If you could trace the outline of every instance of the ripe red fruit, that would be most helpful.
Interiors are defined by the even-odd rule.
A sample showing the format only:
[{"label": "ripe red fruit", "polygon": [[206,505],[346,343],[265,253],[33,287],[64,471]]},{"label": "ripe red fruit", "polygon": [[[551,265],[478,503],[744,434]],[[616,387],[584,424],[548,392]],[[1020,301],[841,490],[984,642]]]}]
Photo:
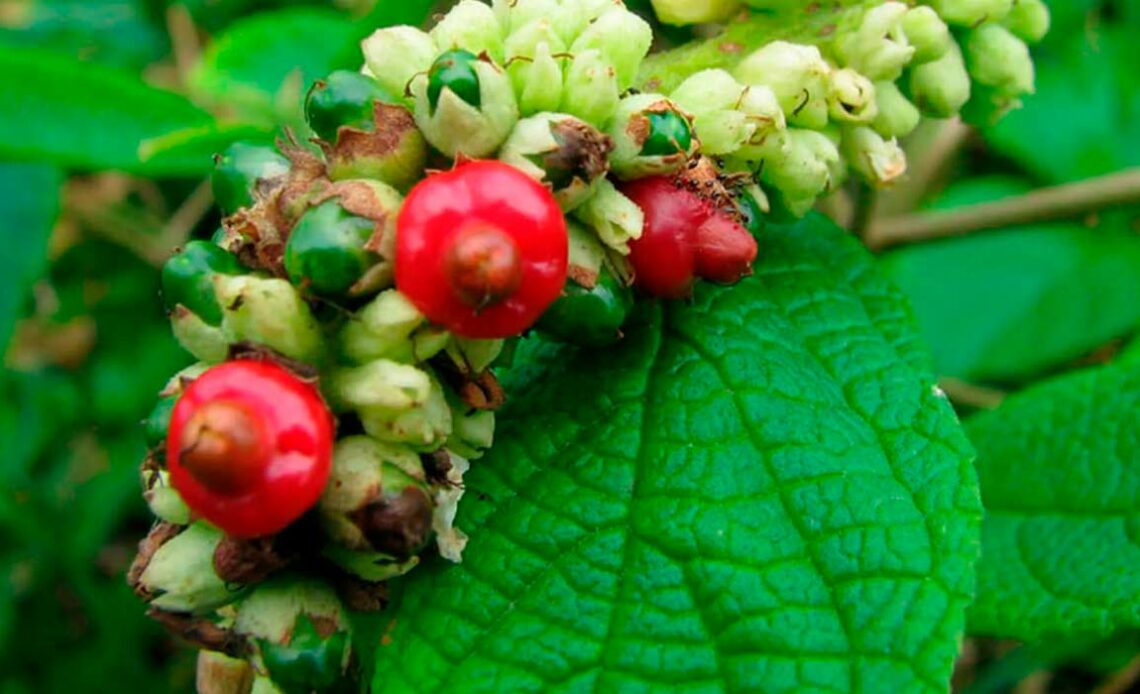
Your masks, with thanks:
[{"label": "ripe red fruit", "polygon": [[167,440],[167,463],[172,483],[193,512],[238,539],[260,537],[280,532],[312,507],[321,496],[329,475],[334,434],[333,419],[316,389],[277,364],[250,360],[236,360],[210,368],[187,387],[173,408]]},{"label": "ripe red fruit", "polygon": [[634,284],[647,293],[661,298],[682,298],[690,294],[695,277],[697,230],[709,216],[707,206],[696,195],[676,187],[668,177],[658,176],[634,180],[622,187],[622,192],[641,208],[645,216],[642,237],[631,242],[629,259],[634,270]]},{"label": "ripe red fruit", "polygon": [[476,338],[503,338],[521,333],[535,323],[549,305],[559,297],[565,282],[568,262],[568,244],[565,221],[557,201],[547,189],[514,167],[497,161],[473,161],[428,177],[411,190],[401,209],[397,224],[396,287],[430,320],[461,336]]},{"label": "ripe red fruit", "polygon": [[751,266],[758,253],[758,245],[756,239],[743,226],[719,211],[714,211],[699,228],[696,235],[696,272],[701,278],[724,284],[733,284],[745,276],[752,274]]}]

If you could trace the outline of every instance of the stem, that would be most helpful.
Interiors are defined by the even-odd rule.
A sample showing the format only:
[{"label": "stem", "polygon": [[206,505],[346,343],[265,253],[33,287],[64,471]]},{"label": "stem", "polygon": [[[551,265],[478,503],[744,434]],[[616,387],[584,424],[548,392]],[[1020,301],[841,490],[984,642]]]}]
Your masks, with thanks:
[{"label": "stem", "polygon": [[1006,396],[1005,392],[999,390],[965,382],[959,379],[948,377],[939,378],[938,386],[952,402],[980,409],[993,409],[1000,405]]},{"label": "stem", "polygon": [[966,234],[972,232],[1076,217],[1106,208],[1140,203],[1140,166],[1097,178],[1038,190],[1018,197],[944,211],[937,211],[897,217],[883,221],[867,231],[866,242],[870,249],[879,250],[896,245]]}]

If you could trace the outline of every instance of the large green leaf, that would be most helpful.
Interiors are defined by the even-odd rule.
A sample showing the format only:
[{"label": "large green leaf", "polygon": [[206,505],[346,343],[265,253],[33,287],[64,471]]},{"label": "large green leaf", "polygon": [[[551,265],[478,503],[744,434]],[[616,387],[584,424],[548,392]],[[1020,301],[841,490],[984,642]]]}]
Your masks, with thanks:
[{"label": "large green leaf", "polygon": [[[906,247],[883,256],[884,268],[913,302],[922,332],[932,350],[937,373],[973,381],[1019,382],[1077,358],[1112,340],[1140,329],[1140,236],[1115,219],[1107,219],[1099,228],[1091,229],[1075,223],[1035,224]],[[949,189],[934,206],[945,209],[1025,193],[1029,185],[1002,177],[965,181]]]},{"label": "large green leaf", "polygon": [[387,26],[406,24],[416,26],[423,26],[426,22],[433,7],[443,4],[437,0],[376,0],[375,4],[366,16],[362,18],[361,24],[369,29]]},{"label": "large green leaf", "polygon": [[1073,181],[1140,164],[1140,73],[1135,69],[1140,62],[1140,43],[1135,40],[1136,28],[1111,25],[1086,32],[1083,25],[1057,25],[1055,30],[1063,35],[1036,54],[1037,93],[1025,99],[1024,108],[1014,111],[986,131],[987,142],[997,151],[1016,160],[1044,181],[1055,182]]},{"label": "large green leaf", "polygon": [[220,106],[237,111],[245,117],[296,125],[301,122],[301,102],[310,84],[334,70],[359,68],[363,61],[359,49],[359,28],[343,13],[313,8],[292,8],[259,14],[238,21],[216,38],[192,73],[190,80],[192,90],[205,100],[216,101]]},{"label": "large green leaf", "polygon": [[495,447],[471,472],[457,524],[472,537],[460,566],[436,561],[396,583],[390,630],[379,646],[375,683],[378,692],[590,690],[611,691],[945,691],[972,588],[980,511],[969,447],[948,404],[936,394],[904,301],[874,269],[864,250],[819,216],[797,225],[765,232],[757,274],[734,288],[700,288],[692,304],[647,305],[618,347],[601,353],[529,343],[505,383],[514,398],[502,413]]},{"label": "large green leaf", "polygon": [[0,190],[5,191],[0,197],[0,246],[4,247],[0,255],[0,358],[4,354],[32,284],[45,270],[48,241],[58,213],[62,175],[56,168],[39,164],[14,164],[0,162]]},{"label": "large green leaf", "polygon": [[0,156],[19,159],[35,159],[65,166],[89,169],[117,169],[148,175],[199,175],[209,170],[217,141],[207,138],[208,145],[199,149],[183,146],[174,155],[141,156],[147,141],[191,128],[209,130],[214,119],[181,96],[149,86],[131,74],[100,65],[83,62],[38,49],[18,49],[0,46],[0,104]]},{"label": "large green leaf", "polygon": [[970,627],[973,632],[1029,640],[1051,632],[1106,632],[1115,628],[1140,625],[1140,542],[1140,446],[1140,368],[1124,364],[1086,371],[1059,378],[1007,399],[998,409],[970,418],[966,428],[979,452],[977,466],[987,515],[983,530],[983,553],[978,572],[978,598],[970,613]]},{"label": "large green leaf", "polygon": [[33,47],[49,47],[54,51],[96,62],[137,70],[162,58],[169,49],[169,41],[165,33],[150,15],[142,0],[15,0],[8,5],[21,6],[10,13],[0,12],[0,43]]}]

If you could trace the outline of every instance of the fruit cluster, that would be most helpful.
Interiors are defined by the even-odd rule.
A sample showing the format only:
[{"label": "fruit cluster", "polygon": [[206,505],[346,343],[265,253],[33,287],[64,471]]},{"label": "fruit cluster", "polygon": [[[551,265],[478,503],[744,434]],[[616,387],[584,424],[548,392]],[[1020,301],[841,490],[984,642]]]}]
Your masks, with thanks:
[{"label": "fruit cluster", "polygon": [[[960,53],[938,11],[888,2],[859,7],[823,46],[773,41],[743,59],[735,71],[699,71],[665,94],[633,89],[653,37],[648,24],[615,0],[462,0],[429,32],[406,26],[381,29],[363,42],[364,70],[335,72],[313,86],[304,105],[311,139],[286,138],[273,147],[239,143],[220,156],[212,184],[225,221],[211,241],[190,241],[163,268],[163,289],[175,336],[200,362],[173,377],[146,423],[151,450],[143,466],[144,495],[159,521],[142,544],[129,578],[157,620],[202,645],[200,685],[213,691],[307,692],[336,689],[355,673],[349,613],[382,608],[388,580],[414,568],[427,550],[459,562],[467,538],[453,523],[468,465],[492,444],[496,410],[506,398],[490,367],[509,361],[515,339],[531,331],[594,348],[618,341],[637,294],[669,299],[687,297],[699,279],[730,285],[750,273],[770,195],[797,214],[841,181],[849,167],[873,182],[888,183],[906,164],[894,138],[914,128],[919,109],[946,114],[965,103],[950,71],[965,74]],[[1023,78],[993,66],[981,82],[1008,99],[1026,89]],[[968,55],[1008,50],[1008,39],[982,39],[993,23],[969,28]],[[913,104],[894,83],[908,71]]]},{"label": "fruit cluster", "polygon": [[[973,123],[994,120],[1034,90],[1034,67],[1026,42],[1038,42],[1049,29],[1049,12],[1042,0],[922,0],[918,4],[893,1],[847,0],[824,3],[800,0],[652,0],[662,21],[683,24],[728,20],[738,16],[744,3],[768,14],[774,26],[798,26],[745,55],[712,62],[732,62],[732,70],[711,69],[664,82],[685,80],[671,92],[672,98],[694,116],[706,153],[726,156],[728,169],[751,171],[770,194],[797,216],[809,210],[820,195],[837,189],[852,173],[874,186],[887,186],[906,173],[906,154],[897,142],[917,128],[922,117],[949,118],[960,113]],[[733,21],[721,43],[755,45],[747,34],[734,34],[734,24],[747,33],[750,25]],[[644,77],[647,84],[663,82],[651,69]],[[756,128],[744,138],[749,118]]]}]

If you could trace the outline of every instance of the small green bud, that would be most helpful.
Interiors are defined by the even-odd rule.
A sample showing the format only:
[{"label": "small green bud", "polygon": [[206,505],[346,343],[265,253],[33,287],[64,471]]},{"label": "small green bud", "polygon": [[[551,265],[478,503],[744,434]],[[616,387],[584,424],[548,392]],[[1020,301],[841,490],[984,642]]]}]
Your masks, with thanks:
[{"label": "small green bud", "polygon": [[545,18],[555,22],[561,12],[559,0],[492,0],[491,5],[503,31],[508,34],[512,34],[533,21]]},{"label": "small green bud", "polygon": [[285,694],[307,694],[314,691],[328,691],[338,684],[347,672],[351,657],[350,625],[343,607],[332,590],[319,581],[286,578],[263,583],[239,606],[234,625],[235,632],[246,636],[255,645],[257,654],[255,665]]},{"label": "small green bud", "polygon": [[193,240],[189,242],[164,264],[162,271],[163,297],[169,311],[180,305],[195,313],[207,325],[218,326],[222,319],[222,309],[214,293],[213,281],[216,274],[239,275],[243,270],[236,257],[214,244],[206,241]]},{"label": "small green bud", "polygon": [[755,128],[748,140],[737,151],[742,158],[758,158],[759,151],[764,150],[770,136],[787,128],[785,116],[772,89],[765,85],[751,85],[746,87],[740,103],[739,110],[746,115]]},{"label": "small green bud", "polygon": [[141,472],[144,494],[144,499],[152,513],[161,520],[177,525],[186,525],[190,522],[191,514],[190,509],[170,483],[168,472],[155,465],[144,465]]},{"label": "small green bud", "polygon": [[880,82],[875,84],[878,115],[870,125],[884,138],[906,137],[920,124],[921,114],[916,106],[908,100],[894,82]]},{"label": "small green bud", "polygon": [[284,265],[291,281],[303,290],[327,297],[359,296],[358,285],[371,268],[380,262],[380,256],[366,248],[375,231],[375,222],[351,214],[335,201],[330,200],[310,209],[297,222],[290,234],[285,248]]},{"label": "small green bud", "polygon": [[950,48],[943,57],[937,60],[914,67],[910,72],[909,91],[914,104],[924,113],[936,118],[947,118],[957,114],[970,98],[971,90],[971,83],[961,51],[956,42],[952,43]]},{"label": "small green bud", "polygon": [[208,325],[196,314],[180,304],[172,310],[170,316],[173,335],[183,349],[200,361],[212,364],[220,363],[226,359],[229,348],[230,340],[223,328]]},{"label": "small green bud", "polygon": [[376,102],[391,104],[396,102],[396,98],[372,78],[357,72],[337,70],[323,80],[315,82],[306,97],[305,112],[307,123],[317,136],[329,142],[336,143],[338,130],[343,126],[363,129],[372,127],[373,110]]},{"label": "small green bud", "polygon": [[605,13],[615,8],[624,8],[623,0],[560,0],[560,9],[556,16],[555,26],[566,43],[573,44],[575,39],[587,30],[591,23],[598,19]]},{"label": "small green bud", "polygon": [[406,363],[416,363],[425,360],[431,356],[415,352],[413,336],[425,323],[426,319],[405,296],[394,288],[382,292],[350,318],[343,327],[339,339],[342,353],[351,361],[362,364],[378,359],[386,359]]},{"label": "small green bud", "polygon": [[1014,97],[1034,92],[1034,64],[1027,45],[1004,27],[996,24],[987,24],[969,32],[965,45],[966,61],[969,73],[978,83],[994,88],[1001,96]]},{"label": "small green bud", "polygon": [[658,18],[662,23],[679,26],[722,22],[728,19],[741,9],[741,0],[652,0],[652,6]]},{"label": "small green bud", "polygon": [[273,147],[243,143],[234,143],[221,155],[215,158],[215,168],[211,176],[211,185],[215,200],[224,214],[229,215],[253,204],[255,193],[260,181],[272,179],[284,176],[289,172],[290,164],[288,160],[276,151]]},{"label": "small green bud", "polygon": [[583,286],[573,279],[568,279],[562,294],[543,315],[536,326],[540,331],[566,342],[596,347],[614,344],[621,336],[621,329],[632,310],[634,302],[631,289],[616,279],[610,270],[603,265],[593,286],[589,287]]},{"label": "small green bud", "polygon": [[829,114],[832,120],[842,123],[870,123],[878,114],[875,86],[867,77],[849,68],[831,71],[829,78],[830,85],[829,98]]},{"label": "small green bud", "polygon": [[487,410],[468,410],[464,405],[453,403],[453,415],[454,428],[447,444],[449,450],[468,459],[478,459],[492,446],[495,427],[495,415],[493,411]]},{"label": "small green bud", "polygon": [[377,30],[361,43],[368,71],[389,94],[402,97],[408,94],[414,77],[427,72],[440,51],[431,36],[419,29],[409,26],[395,26]]},{"label": "small green bud", "polygon": [[381,552],[354,551],[340,545],[331,543],[325,545],[321,551],[322,556],[334,563],[342,570],[352,575],[369,582],[385,581],[406,574],[420,564],[419,555],[402,560]]},{"label": "small green bud", "polygon": [[510,34],[506,39],[507,70],[512,82],[523,116],[546,111],[556,111],[562,94],[563,70],[561,63],[552,55],[565,52],[565,45],[554,29],[550,19],[542,18],[530,22]]},{"label": "small green bud", "polygon": [[390,408],[377,405],[358,408],[358,415],[366,432],[378,441],[405,444],[419,451],[432,451],[442,446],[451,433],[453,424],[451,414],[442,386],[433,375],[426,401],[412,408]]},{"label": "small green bud", "polygon": [[845,129],[842,140],[842,152],[851,168],[870,184],[880,187],[888,185],[906,173],[907,161],[905,153],[894,138],[885,139],[871,128],[865,127],[854,127]]},{"label": "small green bud", "polygon": [[929,0],[928,4],[947,22],[954,25],[964,27],[974,27],[986,22],[996,22],[1002,20],[1011,10],[1015,0]]},{"label": "small green bud", "polygon": [[517,121],[519,113],[510,79],[505,72],[494,63],[463,50],[453,50],[443,54],[432,64],[426,79],[421,77],[413,81],[413,91],[416,97],[415,121],[429,142],[452,158],[461,152],[476,159],[493,153],[507,137]]},{"label": "small green bud", "polygon": [[609,134],[615,145],[611,160],[615,174],[624,179],[671,173],[682,167],[698,150],[700,143],[692,130],[692,117],[667,98],[658,94],[635,94],[622,99],[609,127]]},{"label": "small green bud", "polygon": [[492,60],[500,64],[504,60],[503,33],[494,12],[488,4],[474,0],[460,0],[429,33],[440,51],[460,49],[476,54],[486,52]]},{"label": "small green bud", "polygon": [[599,128],[604,127],[609,121],[618,107],[621,91],[619,87],[616,69],[606,61],[601,52],[594,50],[587,50],[575,55],[574,59],[569,61],[565,69],[562,94],[558,111],[573,115]]},{"label": "small green bud", "polygon": [[710,155],[727,154],[734,152],[750,140],[757,130],[759,123],[742,109],[746,88],[734,79],[727,71],[716,69],[699,71],[692,75],[673,91],[670,98],[693,116],[694,127],[700,138],[702,153]]},{"label": "small green bud", "polygon": [[602,179],[598,182],[596,193],[573,211],[574,216],[587,225],[593,228],[602,242],[622,255],[629,255],[629,241],[640,237],[643,231],[644,221],[644,213],[635,203],[618,191],[608,179]]},{"label": "small green bud", "polygon": [[903,21],[908,9],[904,3],[890,1],[873,7],[865,11],[857,28],[851,29],[840,28],[836,34],[835,50],[843,64],[874,80],[880,81],[897,79],[915,54],[915,48],[910,45],[903,29]]},{"label": "small green bud", "polygon": [[624,90],[633,86],[642,61],[648,53],[653,39],[652,29],[642,18],[620,5],[615,5],[591,22],[570,46],[570,52],[574,54],[597,49],[614,68],[617,74],[619,89]]},{"label": "small green bud", "polygon": [[541,113],[519,121],[498,154],[501,160],[516,167],[550,188],[563,210],[572,210],[594,193],[596,182],[605,176],[609,168],[608,154],[613,150],[613,141],[585,122],[567,114]]},{"label": "small green bud", "polygon": [[505,340],[497,339],[473,339],[456,336],[447,345],[446,352],[453,362],[463,373],[480,374],[487,370],[503,351]]},{"label": "small green bud", "polygon": [[816,46],[795,44],[782,41],[773,41],[749,55],[736,68],[734,74],[742,83],[750,85],[765,85],[771,88],[791,125],[808,128],[823,128],[828,121],[828,75],[831,69]]},{"label": "small green bud", "polygon": [[262,278],[248,275],[238,276],[219,275],[215,279],[215,288],[224,310],[223,329],[231,342],[248,341],[265,345],[288,357],[310,363],[317,363],[323,355],[323,337],[320,327],[306,304],[297,291],[288,281],[275,278]]},{"label": "small green bud", "polygon": [[353,436],[341,440],[335,445],[329,483],[318,505],[322,524],[328,534],[340,545],[355,552],[382,553],[401,563],[418,554],[429,542],[434,506],[419,455],[406,447],[382,443],[365,436]]},{"label": "small green bud", "polygon": [[328,378],[327,393],[331,403],[338,410],[356,409],[370,407],[381,407],[393,410],[406,410],[423,406],[427,402],[432,385],[428,373],[409,365],[383,359],[379,359],[359,367],[343,368],[332,372]]},{"label": "small green bud", "polygon": [[230,585],[216,575],[213,564],[214,552],[224,536],[220,531],[202,521],[190,526],[163,544],[153,555],[141,575],[139,587],[149,599],[149,604],[155,608],[173,612],[205,614],[234,601],[243,595],[243,587]]},{"label": "small green bud", "polygon": [[1020,38],[1030,43],[1036,43],[1042,40],[1048,32],[1051,20],[1048,6],[1041,0],[1016,0],[1010,12],[1003,21],[1003,25]]},{"label": "small green bud", "polygon": [[791,128],[777,135],[786,141],[786,147],[774,148],[774,155],[764,161],[763,169],[760,174],[763,181],[780,190],[790,211],[800,217],[809,210],[819,196],[831,190],[838,185],[835,173],[841,159],[837,146],[825,135],[819,131]]},{"label": "small green bud", "polygon": [[143,422],[144,435],[148,447],[152,449],[161,447],[165,445],[171,415],[175,404],[177,400],[177,396],[167,396],[159,399],[155,406]]},{"label": "small green bud", "polygon": [[945,54],[953,40],[948,27],[935,10],[927,6],[910,7],[902,20],[903,31],[909,43],[914,49],[913,64],[920,64],[939,59]]}]

